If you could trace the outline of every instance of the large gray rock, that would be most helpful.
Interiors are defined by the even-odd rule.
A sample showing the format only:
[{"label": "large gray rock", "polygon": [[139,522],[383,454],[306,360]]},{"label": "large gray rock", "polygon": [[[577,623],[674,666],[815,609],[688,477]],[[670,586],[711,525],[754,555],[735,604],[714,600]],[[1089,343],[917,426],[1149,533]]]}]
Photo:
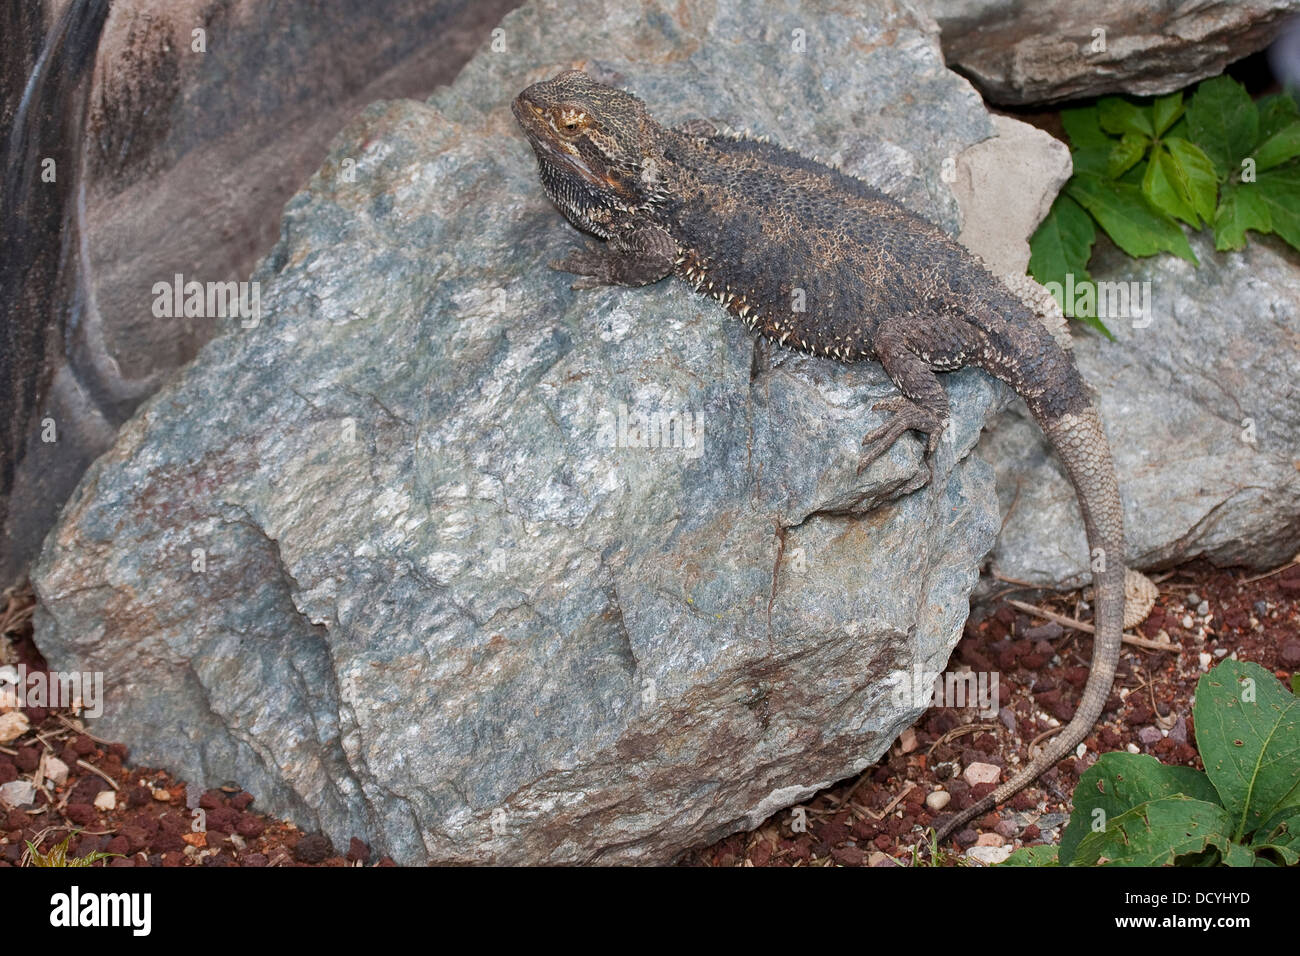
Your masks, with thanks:
[{"label": "large gray rock", "polygon": [[[1300,551],[1300,273],[1295,252],[1272,240],[1254,241],[1241,253],[1216,253],[1207,232],[1190,237],[1200,268],[1169,255],[1134,261],[1103,242],[1090,271],[1097,281],[1149,284],[1151,314],[1106,320],[1119,341],[1110,344],[1097,336],[1079,336],[1074,353],[1085,378],[1098,392],[1099,407],[1114,454],[1125,510],[1127,546],[1131,563],[1142,568],[1161,568],[1202,556],[1222,565],[1277,566]],[[1059,464],[1019,401],[981,441],[979,453],[995,464],[1002,508],[1009,513],[994,553],[993,569],[1005,576],[1057,588],[1087,581],[1085,538],[1074,497]]]},{"label": "large gray rock", "polygon": [[423,96],[452,78],[515,0],[332,0],[328,4],[266,3],[261,0],[115,0],[25,0],[5,5],[0,21],[0,182],[6,241],[0,245],[0,382],[0,590],[22,577],[87,464],[109,447],[118,426],[216,331],[207,317],[153,315],[151,286],[178,273],[201,282],[244,278],[279,238],[281,208],[322,160],[332,136],[364,105],[384,97]]},{"label": "large gray rock", "polygon": [[135,757],[208,784],[236,778],[267,808],[343,840],[355,833],[401,861],[658,861],[762,818],[873,762],[925,705],[904,689],[914,669],[941,670],[967,616],[967,597],[999,523],[990,467],[967,453],[1006,393],[978,371],[949,377],[954,419],[927,490],[899,497],[918,467],[920,442],[910,437],[861,477],[854,475],[861,435],[880,419],[869,406],[893,390],[880,370],[755,350],[744,327],[681,285],[576,293],[544,264],[579,239],[541,194],[530,153],[506,107],[519,88],[574,64],[635,89],[668,122],[702,114],[772,135],[874,181],[957,232],[958,218],[943,163],[992,132],[975,91],[943,67],[932,28],[899,5],[670,2],[653,5],[537,3],[505,18],[502,51],[485,51],[431,101],[374,104],[339,137],[325,165],[286,209],[282,239],[260,270],[262,322],[215,339],[177,381],[144,405],[73,495],[36,568],[38,645],[59,669],[103,670],[107,697],[99,732],[130,742]]},{"label": "large gray rock", "polygon": [[1113,93],[1147,95],[1171,92],[1223,71],[1228,64],[1267,47],[1287,18],[1300,13],[1299,0],[1204,0],[1192,3],[1173,3],[1161,0],[1032,0],[923,0],[942,28],[944,53],[949,65],[971,78],[992,102],[1012,105],[1041,104]]}]

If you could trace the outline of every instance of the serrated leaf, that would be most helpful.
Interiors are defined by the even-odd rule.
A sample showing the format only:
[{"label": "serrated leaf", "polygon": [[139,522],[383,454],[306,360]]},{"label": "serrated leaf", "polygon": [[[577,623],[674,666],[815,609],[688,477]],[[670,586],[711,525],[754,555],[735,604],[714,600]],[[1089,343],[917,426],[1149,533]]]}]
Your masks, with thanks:
[{"label": "serrated leaf", "polygon": [[1075,150],[1091,147],[1110,147],[1111,140],[1102,129],[1100,125],[1097,106],[1062,110],[1061,119],[1071,145]]},{"label": "serrated leaf", "polygon": [[1155,207],[1168,214],[1187,223],[1195,229],[1200,228],[1200,221],[1197,213],[1186,195],[1186,191],[1179,181],[1173,158],[1163,143],[1158,143],[1152,150],[1142,182],[1142,192]]},{"label": "serrated leaf", "polygon": [[1260,190],[1260,198],[1268,210],[1271,229],[1293,247],[1300,251],[1300,167],[1292,165],[1267,171],[1258,176],[1255,185]]},{"label": "serrated leaf", "polygon": [[1244,88],[1230,77],[1222,76],[1203,81],[1189,101],[1186,110],[1189,138],[1203,149],[1214,165],[1218,178],[1222,180],[1238,167],[1240,160],[1249,155],[1257,140],[1259,120],[1257,109]]},{"label": "serrated leaf", "polygon": [[1131,133],[1126,133],[1119,142],[1114,143],[1107,157],[1106,174],[1109,178],[1117,178],[1140,161],[1151,142],[1147,137]]},{"label": "serrated leaf", "polygon": [[1150,111],[1137,106],[1122,98],[1111,96],[1100,99],[1097,105],[1099,122],[1102,129],[1115,135],[1121,135],[1128,133],[1143,135],[1151,139],[1155,134]]},{"label": "serrated leaf", "polygon": [[1207,221],[1214,216],[1218,187],[1217,178],[1211,161],[1199,147],[1181,138],[1167,137],[1163,142],[1174,162],[1174,170],[1178,184],[1186,199],[1201,218]]},{"label": "serrated leaf", "polygon": [[1270,214],[1257,183],[1238,183],[1229,181],[1224,186],[1213,222],[1216,250],[1222,251],[1243,249],[1246,243],[1245,233],[1248,228],[1264,235],[1272,231]]},{"label": "serrated leaf", "polygon": [[1149,801],[1110,819],[1104,832],[1089,832],[1079,843],[1071,865],[1092,866],[1103,860],[1118,866],[1151,866],[1172,865],[1178,857],[1190,854],[1200,854],[1214,847],[1225,854],[1231,844],[1230,833],[1232,819],[1224,808],[1218,804],[1179,795]]},{"label": "serrated leaf", "polygon": [[1285,808],[1272,816],[1257,828],[1253,835],[1251,846],[1256,849],[1272,849],[1289,866],[1300,864],[1300,806]]},{"label": "serrated leaf", "polygon": [[1067,183],[1066,192],[1088,211],[1122,250],[1134,257],[1150,256],[1163,251],[1170,252],[1196,265],[1198,261],[1181,229],[1174,220],[1149,204],[1138,186],[1116,181],[1107,181],[1092,175],[1076,175]]},{"label": "serrated leaf", "polygon": [[1058,865],[1058,847],[1050,845],[1036,845],[1023,847],[1014,851],[1006,860],[996,866],[1014,867],[1019,866],[1031,866],[1038,867]]},{"label": "serrated leaf", "polygon": [[1300,121],[1296,121],[1285,127],[1261,143],[1254,153],[1257,171],[1263,171],[1276,167],[1300,154]]},{"label": "serrated leaf", "polygon": [[1233,819],[1233,832],[1238,840],[1283,808],[1300,802],[1300,702],[1267,670],[1256,663],[1225,660],[1198,680],[1193,709],[1198,747],[1207,775]]},{"label": "serrated leaf", "polygon": [[1177,92],[1158,98],[1152,103],[1152,119],[1156,135],[1161,136],[1176,121],[1182,116],[1185,109],[1182,92]]},{"label": "serrated leaf", "polygon": [[1065,283],[1067,274],[1074,274],[1076,281],[1088,278],[1087,268],[1096,234],[1093,221],[1082,207],[1063,192],[1056,197],[1048,214],[1030,239],[1030,257],[1028,271],[1041,284],[1052,282]]},{"label": "serrated leaf", "polygon": [[1192,768],[1163,765],[1154,757],[1123,752],[1104,753],[1082,774],[1073,794],[1074,809],[1060,839],[1059,859],[1064,866],[1070,863],[1080,842],[1092,829],[1095,811],[1102,811],[1105,822],[1151,800],[1179,794],[1210,803],[1218,803],[1218,794],[1205,774]]},{"label": "serrated leaf", "polygon": [[1258,138],[1260,142],[1266,140],[1300,117],[1300,107],[1291,95],[1284,93],[1278,93],[1260,99],[1256,105],[1259,118]]}]

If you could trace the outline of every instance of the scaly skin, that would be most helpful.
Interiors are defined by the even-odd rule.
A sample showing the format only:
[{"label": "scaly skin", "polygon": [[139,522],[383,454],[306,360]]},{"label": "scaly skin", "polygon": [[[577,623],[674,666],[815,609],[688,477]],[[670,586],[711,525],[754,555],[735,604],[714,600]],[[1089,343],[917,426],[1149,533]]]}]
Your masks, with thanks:
[{"label": "scaly skin", "polygon": [[1020,790],[1082,741],[1102,711],[1110,692],[1121,648],[1124,596],[1122,513],[1110,452],[1095,409],[1072,360],[1028,309],[945,232],[862,182],[816,161],[767,142],[718,133],[707,121],[695,120],[677,129],[660,126],[633,95],[596,83],[577,70],[524,89],[512,107],[536,154],[543,188],[571,223],[603,240],[551,265],[579,276],[572,288],[648,284],[674,274],[716,299],[760,334],[782,345],[842,361],[878,360],[902,394],[875,406],[894,414],[864,439],[860,471],[910,429],[926,434],[928,464],[950,415],[946,395],[936,374],[973,364],[1007,383],[1022,396],[1064,463],[1080,503],[1092,555],[1097,599],[1092,667],[1079,707],[1070,723],[1018,775],[938,829],[940,840]]}]

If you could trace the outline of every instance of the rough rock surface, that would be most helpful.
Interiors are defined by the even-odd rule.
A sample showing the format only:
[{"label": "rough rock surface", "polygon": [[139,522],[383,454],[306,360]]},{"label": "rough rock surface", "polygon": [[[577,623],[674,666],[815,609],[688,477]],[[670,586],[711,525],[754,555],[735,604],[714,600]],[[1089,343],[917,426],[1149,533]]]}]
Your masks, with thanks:
[{"label": "rough rock surface", "polygon": [[[158,321],[151,309],[154,283],[179,274],[202,282],[244,278],[278,240],[282,206],[321,162],[332,137],[363,106],[379,98],[426,95],[455,76],[513,0],[341,0],[312,4],[233,0],[114,0],[25,0],[5,5],[0,52],[0,192],[4,196],[5,242],[0,245],[0,382],[0,589],[23,577],[63,504],[90,462],[110,446],[118,426],[216,331],[215,321],[189,315]],[[43,178],[48,161],[55,162],[53,183]],[[57,427],[57,441],[49,440],[47,419]]]},{"label": "rough rock surface", "polygon": [[376,103],[340,135],[324,167],[286,208],[282,240],[260,268],[262,323],[218,337],[175,382],[144,404],[70,500],[36,570],[38,644],[56,667],[105,672],[105,734],[205,785],[235,778],[269,808],[344,845],[355,835],[400,861],[666,861],[684,848],[751,824],[874,761],[924,705],[903,689],[913,668],[941,670],[967,613],[967,596],[999,524],[990,467],[968,452],[1006,392],[977,371],[947,378],[955,417],[929,489],[895,499],[919,464],[920,441],[910,437],[860,478],[854,474],[861,435],[880,419],[869,406],[893,390],[877,366],[847,367],[783,352],[756,352],[744,327],[682,285],[576,293],[544,264],[579,238],[545,200],[506,104],[526,84],[575,64],[635,89],[669,122],[705,113],[838,162],[957,231],[957,211],[942,164],[992,133],[972,88],[942,66],[933,29],[902,4],[690,2],[649,5],[538,3],[505,18],[502,51],[485,50],[430,103]]},{"label": "rough rock surface", "polygon": [[[1129,561],[1139,568],[1160,568],[1203,555],[1222,565],[1277,566],[1300,551],[1300,270],[1295,252],[1272,240],[1252,241],[1243,253],[1217,253],[1205,233],[1190,237],[1200,268],[1169,255],[1134,261],[1103,242],[1090,270],[1097,281],[1150,283],[1150,317],[1106,319],[1118,342],[1111,345],[1097,336],[1076,337],[1075,355],[1085,378],[1099,394],[1100,410],[1113,451],[1123,500]],[[994,553],[993,569],[1005,576],[1049,586],[1078,585],[1087,580],[1085,539],[1075,500],[1059,464],[1018,401],[983,438],[978,452],[997,467],[999,498],[1009,515]]]},{"label": "rough rock surface", "polygon": [[1167,93],[1223,71],[1228,64],[1268,46],[1286,19],[1300,12],[1300,0],[1207,0],[1191,3],[1171,3],[1166,0],[1032,0],[925,0],[925,5],[942,27],[944,53],[949,65],[971,78],[992,102],[1010,105],[1040,104],[1120,92],[1142,95]]}]

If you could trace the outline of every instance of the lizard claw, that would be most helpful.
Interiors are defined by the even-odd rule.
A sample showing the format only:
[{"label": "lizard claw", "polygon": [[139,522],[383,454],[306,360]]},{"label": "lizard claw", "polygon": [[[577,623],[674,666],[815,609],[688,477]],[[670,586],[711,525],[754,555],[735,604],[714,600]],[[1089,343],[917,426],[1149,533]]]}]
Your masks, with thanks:
[{"label": "lizard claw", "polygon": [[574,250],[566,258],[549,261],[548,265],[551,269],[575,274],[581,277],[571,284],[571,289],[578,290],[614,284],[609,256],[601,250],[601,246],[594,242],[587,242],[585,249]]},{"label": "lizard claw", "polygon": [[903,433],[909,430],[922,431],[927,437],[926,450],[922,458],[927,470],[904,489],[902,493],[909,493],[925,486],[933,477],[933,458],[947,423],[919,405],[902,395],[880,401],[873,405],[873,411],[889,411],[893,413],[884,423],[865,436],[862,442],[863,450],[855,473],[860,474],[876,460],[889,450]]}]

